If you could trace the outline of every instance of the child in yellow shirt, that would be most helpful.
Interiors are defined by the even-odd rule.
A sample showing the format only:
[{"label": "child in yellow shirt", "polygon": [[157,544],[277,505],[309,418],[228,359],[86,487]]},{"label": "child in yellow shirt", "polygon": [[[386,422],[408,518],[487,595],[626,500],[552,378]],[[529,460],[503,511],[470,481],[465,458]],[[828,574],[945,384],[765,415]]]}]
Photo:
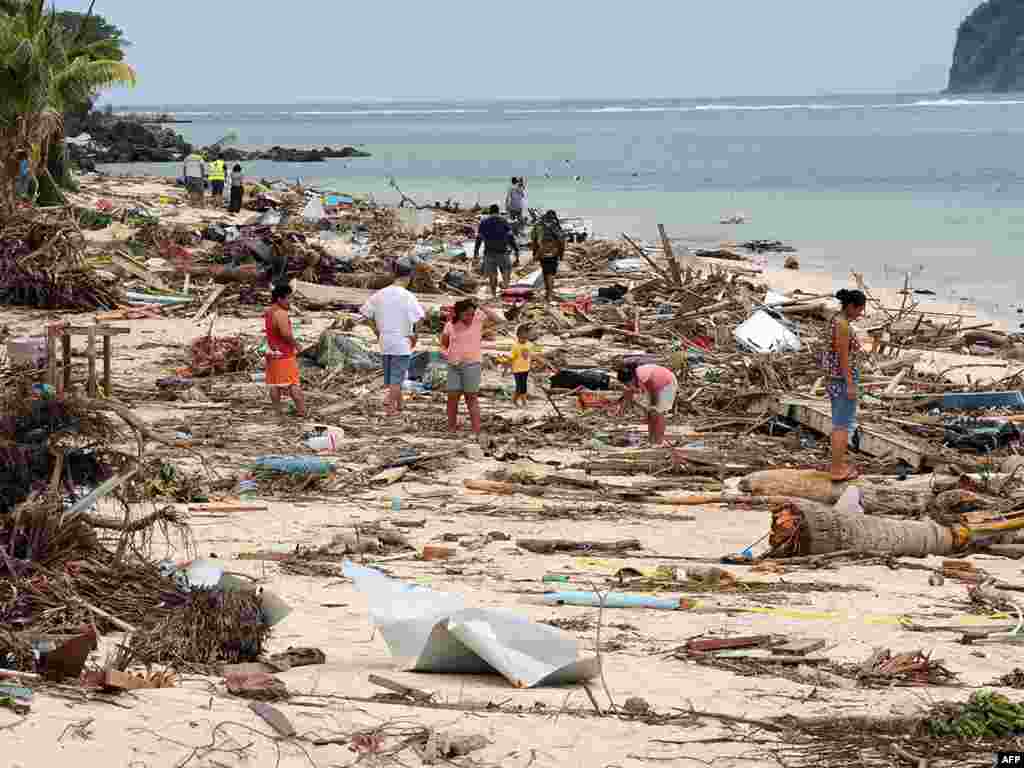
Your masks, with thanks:
[{"label": "child in yellow shirt", "polygon": [[527,389],[529,373],[531,366],[531,346],[528,339],[529,327],[521,324],[517,329],[517,339],[511,350],[510,361],[516,385],[516,390],[513,399],[513,404],[517,406],[525,406],[527,402]]}]

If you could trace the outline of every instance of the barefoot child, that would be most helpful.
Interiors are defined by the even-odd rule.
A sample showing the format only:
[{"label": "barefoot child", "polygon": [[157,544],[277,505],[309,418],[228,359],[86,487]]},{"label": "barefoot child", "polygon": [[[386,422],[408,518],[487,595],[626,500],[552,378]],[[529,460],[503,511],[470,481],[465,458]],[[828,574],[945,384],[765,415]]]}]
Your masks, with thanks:
[{"label": "barefoot child", "polygon": [[511,350],[510,362],[516,385],[516,390],[513,399],[513,405],[525,407],[528,399],[527,391],[529,374],[531,367],[531,347],[528,337],[529,329],[527,325],[520,325],[517,329],[517,339]]}]

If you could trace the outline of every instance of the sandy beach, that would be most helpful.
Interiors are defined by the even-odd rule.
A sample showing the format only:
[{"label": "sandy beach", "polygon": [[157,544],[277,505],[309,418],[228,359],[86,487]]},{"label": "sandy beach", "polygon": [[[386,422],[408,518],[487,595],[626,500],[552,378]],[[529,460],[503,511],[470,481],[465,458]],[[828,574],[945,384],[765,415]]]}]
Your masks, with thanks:
[{"label": "sandy beach", "polygon": [[[175,403],[162,398],[154,383],[188,364],[188,346],[201,335],[261,337],[263,307],[235,303],[195,323],[191,314],[110,321],[130,331],[117,337],[113,365],[114,395],[156,430],[191,432],[190,445],[216,477],[241,476],[261,454],[308,454],[301,435],[315,425],[335,426],[345,433],[333,455],[343,479],[327,491],[260,488],[266,510],[187,514],[195,548],[155,537],[152,556],[180,561],[211,555],[284,599],[293,610],[271,635],[272,653],[303,645],[322,649],[328,661],[279,673],[293,697],[274,705],[294,723],[299,738],[281,738],[216,676],[180,675],[176,687],[110,696],[83,693],[76,686],[39,690],[25,719],[0,708],[4,766],[27,768],[73,762],[80,767],[211,768],[422,764],[414,753],[361,753],[339,735],[376,729],[390,749],[421,728],[485,736],[487,745],[459,763],[514,768],[683,766],[818,765],[819,742],[782,748],[761,725],[778,717],[911,716],[937,702],[962,700],[1019,666],[1013,645],[958,643],[967,629],[1016,622],[1012,615],[979,612],[967,597],[968,584],[949,578],[937,586],[928,581],[944,557],[876,561],[840,560],[817,567],[722,565],[742,586],[666,590],[696,601],[683,611],[536,605],[546,574],[566,574],[575,589],[612,589],[621,569],[688,568],[745,550],[770,530],[769,510],[727,505],[676,506],[635,501],[605,506],[547,498],[497,496],[467,489],[464,482],[507,470],[586,476],[572,465],[629,453],[590,440],[597,432],[614,437],[644,429],[637,415],[610,425],[576,413],[571,397],[562,401],[567,418],[580,420],[575,440],[544,434],[553,409],[535,388],[526,410],[517,412],[499,392],[512,381],[495,365],[485,371],[484,428],[504,449],[486,455],[469,435],[443,436],[443,394],[409,394],[404,421],[381,416],[382,380],[378,373],[337,391],[309,390],[310,418],[275,420],[266,389],[247,372],[201,379],[202,400]],[[384,522],[422,525],[402,528],[413,549],[409,558],[356,557],[399,580],[465,596],[471,606],[508,609],[538,622],[555,622],[577,637],[583,654],[593,654],[599,623],[604,681],[592,685],[601,716],[581,687],[515,689],[498,675],[416,674],[397,666],[370,618],[367,598],[341,575],[293,575],[270,560],[240,559],[238,555],[315,549],[356,526]],[[862,687],[854,680],[840,688],[813,678],[814,666],[861,665],[877,648],[930,653],[956,675],[949,685]],[[183,192],[164,181],[86,177],[72,202],[91,209],[101,200],[144,203],[166,225],[240,224],[252,217],[158,202],[161,196],[180,199]],[[682,650],[688,639],[756,636],[823,641],[804,663],[785,666],[693,658]],[[945,374],[948,383],[963,386],[1012,378],[1024,365],[997,357],[924,350],[908,375]],[[771,268],[743,277],[786,295],[830,295],[844,285],[825,273]],[[531,553],[515,545],[522,538],[607,540],[638,539],[641,549],[625,554]],[[626,343],[549,333],[536,340],[543,349],[588,362],[639,350]],[[0,325],[12,336],[33,335],[57,319],[87,327],[97,315],[1,306]],[[368,482],[365,473],[399,448],[451,454],[439,463],[414,467],[391,485]],[[340,318],[339,311],[293,309],[302,344],[311,345]],[[380,699],[372,673],[435,695],[432,704]],[[1012,559],[977,553],[969,561],[1003,583],[1020,584],[1021,564]],[[558,288],[568,296],[617,281],[641,282],[649,276],[606,276],[597,282],[565,271]],[[669,439],[684,446],[712,419],[678,414],[669,423]],[[150,444],[146,457],[161,457],[193,472],[203,468],[195,453]],[[962,316],[965,325],[984,325],[988,319],[965,305],[928,301],[927,312]],[[753,452],[780,445],[780,438],[740,432],[727,439]],[[902,285],[869,286],[881,307],[900,308]],[[119,247],[117,227],[86,234],[96,253]],[[660,473],[597,476],[599,482],[629,486],[657,481]],[[415,556],[430,544],[453,547],[451,559],[423,560]],[[100,662],[123,637],[116,633],[103,637],[93,659]],[[751,269],[751,263],[700,260],[700,268]],[[886,315],[873,306],[859,326],[863,335]],[[507,350],[510,340],[499,334],[484,354]],[[196,277],[190,290],[206,296],[214,284]],[[358,325],[352,333],[372,346],[371,329]],[[818,461],[827,461],[827,438],[820,438]],[[181,275],[157,272],[179,290]],[[525,253],[520,278],[533,267]],[[653,241],[656,232],[630,233]]]}]

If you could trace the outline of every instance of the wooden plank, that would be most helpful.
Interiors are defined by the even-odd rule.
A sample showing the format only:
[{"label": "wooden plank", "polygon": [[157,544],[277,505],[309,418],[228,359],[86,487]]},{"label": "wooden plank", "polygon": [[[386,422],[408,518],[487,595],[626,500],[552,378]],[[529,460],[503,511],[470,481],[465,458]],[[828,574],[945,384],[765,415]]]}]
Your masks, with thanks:
[{"label": "wooden plank", "polygon": [[47,333],[46,340],[47,366],[47,383],[56,388],[60,385],[58,384],[57,363],[57,347],[56,338],[52,332]]},{"label": "wooden plank", "polygon": [[667,283],[671,282],[669,275],[658,265],[654,261],[645,251],[626,234],[622,232],[622,237],[661,277]]},{"label": "wooden plank", "polygon": [[429,701],[434,698],[434,694],[419,689],[413,688],[374,674],[370,674],[368,678],[370,683],[387,689],[399,694],[413,699],[419,701]]},{"label": "wooden plank", "polygon": [[207,298],[201,307],[192,318],[195,323],[203,319],[207,313],[228,287],[222,284],[217,286],[211,294]]},{"label": "wooden plank", "polygon": [[758,650],[726,650],[713,653],[714,657],[745,660],[781,664],[806,664],[811,665],[831,662],[829,658],[821,656],[817,657],[776,655],[770,652]]},{"label": "wooden plank", "polygon": [[890,395],[895,393],[897,388],[905,377],[911,369],[906,367],[901,369],[888,385],[885,390],[885,394]]},{"label": "wooden plank", "polygon": [[[868,428],[857,425],[860,436],[860,450],[867,455],[877,457],[886,456],[892,459],[901,459],[915,470],[922,466],[926,457],[926,450],[914,444],[904,437],[898,437],[884,433],[874,428]],[[792,398],[778,398],[770,405],[774,414],[789,418],[822,434],[828,435],[832,432],[831,406],[819,401],[809,401]]]},{"label": "wooden plank", "polygon": [[112,262],[120,268],[146,283],[148,286],[161,291],[165,291],[169,290],[168,286],[158,277],[152,272],[136,262],[126,255],[120,252],[114,252],[110,254]]},{"label": "wooden plank", "polygon": [[664,225],[658,223],[658,228],[667,262],[669,271],[672,281],[675,285],[682,285],[682,277],[679,265],[676,259],[669,239],[666,232]]},{"label": "wooden plank", "polygon": [[91,333],[100,336],[126,335],[131,333],[131,329],[120,327],[101,325],[98,324],[93,326],[70,326],[65,328],[64,332],[69,335],[83,335],[87,336]]},{"label": "wooden plank", "polygon": [[107,398],[112,397],[112,341],[111,336],[105,335],[103,339],[103,389]]},{"label": "wooden plank", "polygon": [[72,359],[71,338],[68,334],[64,334],[61,339],[62,343],[63,371],[61,393],[70,391],[72,379]]},{"label": "wooden plank", "polygon": [[807,654],[824,648],[826,644],[826,640],[822,639],[807,639],[791,641],[771,649],[772,654],[779,654],[797,656],[804,656]]},{"label": "wooden plank", "polygon": [[93,398],[97,397],[96,365],[96,338],[95,327],[91,327],[87,336],[87,358],[88,370],[87,391],[89,397]]},{"label": "wooden plank", "polygon": [[221,503],[199,503],[189,505],[188,511],[193,512],[230,512],[253,511],[267,511],[268,505],[264,503],[260,504],[243,504]]},{"label": "wooden plank", "polygon": [[770,635],[758,635],[732,638],[709,638],[689,640],[686,644],[686,651],[692,653],[703,653],[730,649],[753,648],[768,644],[772,639]]}]

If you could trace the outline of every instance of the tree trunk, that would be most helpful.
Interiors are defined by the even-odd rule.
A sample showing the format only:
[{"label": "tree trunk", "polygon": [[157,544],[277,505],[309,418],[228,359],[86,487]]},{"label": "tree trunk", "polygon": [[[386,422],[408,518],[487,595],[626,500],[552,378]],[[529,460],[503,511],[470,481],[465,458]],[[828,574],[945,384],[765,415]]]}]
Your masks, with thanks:
[{"label": "tree trunk", "polygon": [[901,521],[838,510],[833,507],[802,499],[793,499],[785,506],[798,514],[799,522],[798,549],[791,555],[814,555],[846,550],[865,552],[884,552],[899,556],[949,555],[956,551],[959,546],[953,531],[932,521]]}]

